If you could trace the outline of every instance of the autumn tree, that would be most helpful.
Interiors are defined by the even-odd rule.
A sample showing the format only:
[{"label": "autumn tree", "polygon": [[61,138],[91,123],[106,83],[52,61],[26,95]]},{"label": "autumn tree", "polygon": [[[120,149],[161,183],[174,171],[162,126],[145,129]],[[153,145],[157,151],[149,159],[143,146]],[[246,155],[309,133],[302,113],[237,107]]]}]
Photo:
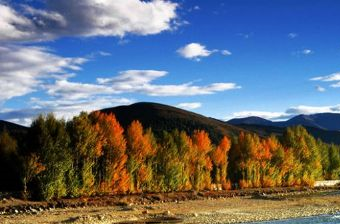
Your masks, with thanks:
[{"label": "autumn tree", "polygon": [[28,190],[28,184],[40,173],[45,170],[45,166],[42,165],[39,160],[40,160],[38,156],[34,153],[24,156],[23,161],[23,173],[22,177],[23,187],[23,195],[26,200],[28,198],[30,193]]},{"label": "autumn tree", "polygon": [[124,130],[117,120],[113,114],[106,114],[98,112],[94,112],[92,116],[99,134],[99,139],[100,143],[95,147],[94,155],[98,156],[101,155],[99,160],[98,175],[98,180],[100,187],[100,191],[110,193],[125,192],[129,190],[129,185],[130,179],[127,171],[127,167],[126,140],[124,136]]},{"label": "autumn tree", "polygon": [[192,162],[194,170],[194,174],[191,179],[192,179],[192,186],[196,189],[206,189],[210,188],[211,178],[210,173],[212,169],[212,162],[209,154],[213,149],[208,133],[203,130],[197,130],[193,132],[192,140],[193,144],[192,145]]},{"label": "autumn tree", "polygon": [[131,190],[136,191],[147,190],[150,186],[152,178],[152,167],[150,163],[151,159],[155,155],[156,151],[156,142],[152,133],[150,129],[145,133],[142,124],[138,121],[133,121],[127,129],[127,145],[128,165],[128,169],[130,174],[131,180]]},{"label": "autumn tree", "polygon": [[228,157],[228,153],[231,145],[231,141],[228,137],[224,136],[217,147],[215,149],[212,154],[212,160],[214,165],[215,175],[214,182],[222,185],[223,189],[230,189],[230,184],[228,180],[227,182],[227,175]]},{"label": "autumn tree", "polygon": [[297,177],[300,181],[302,185],[307,185],[312,186],[317,179],[321,178],[322,170],[321,157],[319,148],[316,141],[313,136],[310,135],[306,130],[306,129],[301,126],[296,127],[288,128],[284,135],[284,142],[287,147],[293,150],[293,154],[298,162],[302,164],[301,171]]}]

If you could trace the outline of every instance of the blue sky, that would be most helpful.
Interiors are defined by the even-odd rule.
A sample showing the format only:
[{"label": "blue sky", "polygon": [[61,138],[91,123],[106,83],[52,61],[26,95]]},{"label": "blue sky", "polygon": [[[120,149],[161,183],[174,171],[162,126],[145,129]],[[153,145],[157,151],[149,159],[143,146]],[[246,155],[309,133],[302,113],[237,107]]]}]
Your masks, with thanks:
[{"label": "blue sky", "polygon": [[301,113],[335,112],[340,114],[340,25],[339,20],[340,2],[336,0],[216,0],[212,1],[200,0],[145,1],[133,0],[32,0],[28,1],[0,0],[0,119],[28,125],[38,113],[54,112],[58,117],[69,118],[83,110],[88,111],[102,108],[143,101],[158,102],[176,106],[219,119],[255,115],[274,120],[285,119]]}]

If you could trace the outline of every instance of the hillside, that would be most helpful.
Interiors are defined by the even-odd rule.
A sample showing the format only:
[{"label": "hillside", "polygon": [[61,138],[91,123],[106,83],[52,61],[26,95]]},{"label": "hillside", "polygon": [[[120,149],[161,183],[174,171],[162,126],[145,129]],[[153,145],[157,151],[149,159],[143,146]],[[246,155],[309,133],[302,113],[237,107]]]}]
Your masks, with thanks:
[{"label": "hillside", "polygon": [[127,106],[121,106],[100,110],[105,113],[114,113],[121,124],[126,127],[134,120],[139,120],[146,127],[151,127],[156,135],[160,133],[164,130],[170,131],[175,129],[188,131],[186,132],[191,133],[196,129],[203,129],[208,132],[213,142],[217,143],[223,135],[233,136],[238,134],[242,129],[216,119],[210,118],[191,112],[174,107],[156,103],[147,103],[138,103]]},{"label": "hillside", "polygon": [[13,123],[1,120],[0,121],[0,132],[6,130],[13,136],[20,138],[27,132],[28,128],[24,126],[23,126]]}]

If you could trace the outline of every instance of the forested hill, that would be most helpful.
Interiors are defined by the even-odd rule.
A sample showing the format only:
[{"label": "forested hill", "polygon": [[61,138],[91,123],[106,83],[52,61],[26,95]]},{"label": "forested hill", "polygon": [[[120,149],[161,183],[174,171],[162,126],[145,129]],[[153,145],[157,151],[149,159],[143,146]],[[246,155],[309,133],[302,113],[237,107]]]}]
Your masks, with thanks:
[{"label": "forested hill", "polygon": [[20,139],[25,135],[28,130],[28,128],[24,126],[23,126],[13,123],[1,120],[0,121],[0,133],[4,131],[7,131],[13,136]]},{"label": "forested hill", "polygon": [[195,130],[199,129],[206,130],[213,142],[218,143],[223,135],[230,136],[234,136],[238,135],[240,131],[244,130],[216,119],[210,118],[191,112],[174,107],[156,103],[148,103],[144,102],[142,103],[138,103],[127,106],[121,106],[100,110],[106,114],[113,113],[121,124],[125,128],[134,120],[138,120],[146,127],[151,127],[153,132],[157,135],[164,131],[170,131],[176,129],[185,131],[191,133]]},{"label": "forested hill", "polygon": [[27,130],[27,127],[26,127],[13,123],[1,120],[0,121],[0,132],[4,131],[5,130],[9,131],[10,132],[23,132]]},{"label": "forested hill", "polygon": [[[121,106],[100,110],[106,114],[113,113],[125,129],[133,120],[138,120],[142,122],[145,127],[151,127],[153,131],[156,135],[160,135],[164,130],[169,131],[174,129],[183,130],[190,134],[195,130],[199,129],[206,130],[214,143],[218,143],[222,136],[236,136],[242,131],[255,133],[262,137],[266,137],[272,134],[280,136],[283,134],[288,126],[303,125],[316,139],[320,139],[327,143],[331,143],[340,144],[340,131],[334,131],[317,128],[316,126],[307,126],[303,123],[289,122],[285,125],[275,126],[276,123],[257,117],[252,117],[241,119],[236,119],[226,122],[211,118],[206,117],[198,114],[174,107],[162,104],[142,102],[126,106]],[[314,116],[310,115],[310,117],[318,118],[323,116]],[[320,118],[316,120],[320,122]]]}]

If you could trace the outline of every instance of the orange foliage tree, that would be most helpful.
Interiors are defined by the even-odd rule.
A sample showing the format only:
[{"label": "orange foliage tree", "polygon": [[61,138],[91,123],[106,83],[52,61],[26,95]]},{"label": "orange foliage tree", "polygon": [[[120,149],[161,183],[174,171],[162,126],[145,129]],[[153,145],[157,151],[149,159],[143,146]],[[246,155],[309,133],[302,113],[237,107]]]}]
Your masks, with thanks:
[{"label": "orange foliage tree", "polygon": [[223,189],[230,189],[230,183],[227,179],[227,173],[228,157],[228,153],[231,145],[231,141],[228,137],[224,136],[220,142],[220,143],[213,152],[212,155],[212,160],[214,164],[215,170],[215,175],[214,182],[217,184],[222,184]]},{"label": "orange foliage tree", "polygon": [[130,174],[131,182],[131,190],[136,191],[147,190],[150,186],[152,178],[152,174],[151,159],[155,155],[156,151],[156,143],[152,133],[150,129],[145,133],[142,124],[138,121],[133,121],[130,125],[127,130],[127,145],[128,165],[128,169]]},{"label": "orange foliage tree", "polygon": [[192,160],[191,162],[193,167],[194,173],[192,177],[192,184],[195,189],[210,189],[211,182],[211,178],[210,173],[212,169],[212,163],[211,159],[209,155],[213,148],[208,133],[203,130],[195,130],[192,136],[192,143],[193,141],[192,148]]},{"label": "orange foliage tree", "polygon": [[127,171],[127,167],[126,140],[124,136],[124,130],[117,120],[113,114],[107,114],[96,112],[92,114],[94,120],[96,124],[97,131],[99,132],[100,138],[101,143],[99,145],[103,148],[96,151],[103,153],[99,159],[98,170],[98,179],[100,190],[103,192],[110,192],[114,193],[119,192],[125,192],[129,190],[130,179]]}]

